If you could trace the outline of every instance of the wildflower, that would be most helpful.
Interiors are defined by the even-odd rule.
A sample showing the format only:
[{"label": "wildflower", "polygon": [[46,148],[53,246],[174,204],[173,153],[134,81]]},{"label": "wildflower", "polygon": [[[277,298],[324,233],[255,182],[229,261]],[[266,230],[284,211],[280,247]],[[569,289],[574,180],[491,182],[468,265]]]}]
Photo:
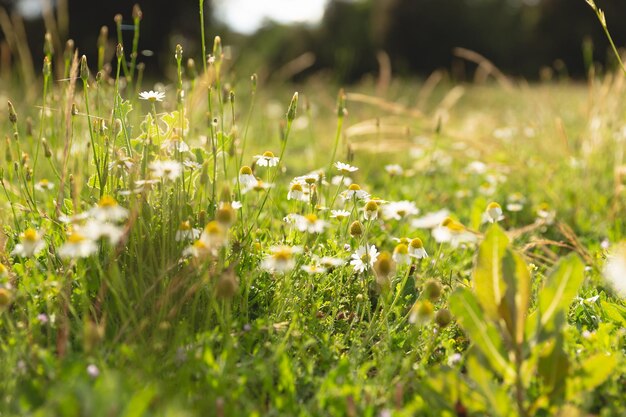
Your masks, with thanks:
[{"label": "wildflower", "polygon": [[50,318],[45,313],[41,313],[37,315],[37,320],[43,325],[47,324],[50,320]]},{"label": "wildflower", "polygon": [[389,278],[393,271],[392,257],[386,250],[380,254],[375,262],[374,261],[373,268],[376,276],[376,280],[378,284],[382,287],[387,287],[390,283]]},{"label": "wildflower", "polygon": [[608,257],[603,271],[605,279],[607,279],[615,289],[622,297],[626,297],[626,242],[623,242],[617,246]]},{"label": "wildflower", "polygon": [[352,265],[355,272],[363,272],[368,269],[372,268],[377,259],[379,255],[377,248],[374,245],[366,246],[361,246],[351,255],[351,259],[350,264]]},{"label": "wildflower", "polygon": [[41,180],[35,184],[35,189],[38,191],[50,191],[50,190],[54,189],[54,183],[49,182],[47,179],[43,179]]},{"label": "wildflower", "polygon": [[303,265],[301,268],[302,270],[311,275],[320,274],[326,273],[328,269],[317,264],[310,264],[308,265]]},{"label": "wildflower", "polygon": [[190,170],[198,170],[202,168],[202,166],[200,163],[190,160],[185,160],[184,159],[183,164],[184,167],[189,169]]},{"label": "wildflower", "polygon": [[432,229],[438,227],[442,223],[444,219],[448,217],[450,213],[447,209],[443,209],[438,211],[429,213],[417,219],[413,219],[411,223],[412,227],[422,229]]},{"label": "wildflower", "polygon": [[253,174],[252,169],[248,166],[242,166],[239,171],[239,177],[238,177],[240,185],[244,188],[248,188],[252,187],[256,184],[257,180]]},{"label": "wildflower", "polygon": [[192,227],[189,221],[182,221],[175,235],[175,240],[178,241],[187,240],[198,239],[200,235],[200,230]]},{"label": "wildflower", "polygon": [[403,169],[400,165],[396,164],[389,164],[384,167],[386,172],[390,175],[393,176],[400,176],[404,174],[404,170]]},{"label": "wildflower", "polygon": [[501,206],[496,202],[490,202],[487,207],[485,213],[483,213],[483,223],[486,222],[494,223],[500,221],[504,219],[503,212]]},{"label": "wildflower", "polygon": [[426,300],[418,300],[411,309],[409,317],[409,323],[421,325],[426,323],[432,319],[434,312],[434,306],[430,301]]},{"label": "wildflower", "polygon": [[411,259],[409,253],[408,247],[405,243],[400,243],[394,248],[393,255],[393,259],[396,263],[401,264],[407,265],[411,263]]},{"label": "wildflower", "polygon": [[522,210],[526,201],[525,197],[521,193],[517,192],[516,193],[510,194],[507,198],[507,202],[506,209],[511,212],[517,212]]},{"label": "wildflower", "polygon": [[364,218],[367,220],[373,220],[377,218],[378,216],[378,205],[375,201],[369,200],[371,201],[368,201],[364,208]]},{"label": "wildflower", "polygon": [[73,231],[69,236],[65,244],[62,245],[59,249],[59,255],[63,258],[85,258],[90,256],[98,250],[96,243],[93,240],[89,239],[77,231]]},{"label": "wildflower", "polygon": [[335,218],[341,220],[348,218],[351,214],[351,212],[346,210],[331,210],[331,214],[330,216],[331,218]]},{"label": "wildflower", "polygon": [[358,170],[359,168],[350,165],[342,162],[337,161],[334,165],[342,174],[349,174]]},{"label": "wildflower", "polygon": [[322,265],[328,268],[332,268],[339,267],[345,265],[346,261],[343,259],[338,258],[329,256],[323,256],[325,257],[317,258],[317,262],[321,265]]},{"label": "wildflower", "polygon": [[360,221],[356,220],[356,221],[352,222],[349,227],[349,232],[352,237],[357,237],[362,235],[364,231],[364,227],[362,223]]},{"label": "wildflower", "polygon": [[160,178],[170,180],[172,181],[176,179],[181,175],[182,171],[182,166],[180,162],[171,160],[167,160],[163,161],[154,161],[149,164],[149,169],[153,178]]},{"label": "wildflower", "polygon": [[0,280],[3,280],[7,278],[8,276],[8,270],[6,266],[4,264],[0,263]]},{"label": "wildflower", "polygon": [[258,155],[254,156],[255,161],[256,159],[256,163],[258,166],[267,167],[273,167],[278,165],[279,159],[279,158],[274,156],[274,155],[271,151],[267,151],[262,154],[263,155]]},{"label": "wildflower", "polygon": [[89,210],[89,215],[102,222],[113,221],[120,221],[125,219],[128,215],[128,210],[118,205],[117,201],[111,196],[105,195],[100,200],[97,206]]},{"label": "wildflower", "polygon": [[190,146],[177,136],[174,136],[173,138],[165,140],[161,145],[161,149],[166,151],[170,155],[176,153],[174,152],[183,153],[190,151]]},{"label": "wildflower", "polygon": [[165,98],[165,94],[166,93],[149,90],[151,91],[144,91],[139,93],[139,98],[143,100],[146,100],[153,103],[154,102],[161,102]]},{"label": "wildflower", "polygon": [[92,364],[91,364],[89,365],[88,365],[86,370],[88,375],[93,378],[95,378],[99,376],[100,375],[100,371],[96,365]]},{"label": "wildflower", "polygon": [[328,224],[323,220],[319,219],[315,214],[309,214],[304,216],[297,216],[295,222],[296,226],[299,231],[305,231],[309,233],[322,233]]},{"label": "wildflower", "polygon": [[271,254],[267,255],[261,264],[261,268],[269,272],[276,273],[285,273],[291,271],[295,266],[295,262],[293,255],[302,252],[301,248],[297,246],[291,246],[281,245],[271,247],[270,250]]},{"label": "wildflower", "polygon": [[199,239],[209,250],[214,251],[218,248],[226,245],[228,241],[227,231],[220,223],[214,220],[208,223],[201,234]]},{"label": "wildflower", "polygon": [[232,205],[228,202],[221,202],[215,215],[217,221],[225,227],[229,227],[235,222],[236,218],[236,214],[235,210]]},{"label": "wildflower", "polygon": [[349,186],[347,190],[343,191],[340,195],[346,201],[353,199],[351,198],[355,198],[358,200],[363,200],[368,199],[370,194],[361,189],[359,185],[354,183]]},{"label": "wildflower", "polygon": [[405,217],[419,214],[419,210],[413,202],[407,201],[399,201],[397,202],[391,202],[383,207],[383,214],[386,219],[391,219],[400,220]]},{"label": "wildflower", "polygon": [[408,247],[409,256],[418,259],[423,259],[429,256],[424,248],[422,240],[420,238],[416,238],[411,240]]},{"label": "wildflower", "polygon": [[23,257],[30,257],[35,256],[39,253],[45,248],[46,244],[41,235],[34,229],[28,227],[24,232],[20,234],[20,243],[17,244],[11,253],[11,255],[15,255]]},{"label": "wildflower", "polygon": [[245,190],[245,192],[251,190],[259,192],[266,190],[273,187],[273,184],[267,183],[259,179],[256,179],[256,183],[251,187]]},{"label": "wildflower", "polygon": [[543,203],[538,206],[537,211],[537,220],[549,225],[554,222],[556,216],[556,212],[550,208],[550,207],[547,203]]},{"label": "wildflower", "polygon": [[447,217],[441,224],[440,226],[432,230],[432,234],[434,238],[438,243],[449,242],[453,247],[457,247],[460,243],[471,243],[477,241],[476,235],[465,228],[465,226],[449,217]]},{"label": "wildflower", "polygon": [[447,327],[451,322],[452,320],[452,315],[448,309],[442,308],[435,314],[435,323],[436,323],[438,327],[443,328]]},{"label": "wildflower", "polygon": [[293,182],[290,187],[287,197],[288,200],[304,201],[308,201],[308,197],[305,195],[303,187],[301,183],[297,182]]},{"label": "wildflower", "polygon": [[124,234],[123,228],[110,223],[92,219],[90,219],[83,225],[78,226],[76,230],[89,239],[96,241],[97,240],[103,237],[107,237],[111,245],[116,245],[121,239]]},{"label": "wildflower", "polygon": [[473,161],[466,166],[465,171],[469,173],[480,175],[486,173],[487,169],[487,165],[484,163],[480,161]]}]

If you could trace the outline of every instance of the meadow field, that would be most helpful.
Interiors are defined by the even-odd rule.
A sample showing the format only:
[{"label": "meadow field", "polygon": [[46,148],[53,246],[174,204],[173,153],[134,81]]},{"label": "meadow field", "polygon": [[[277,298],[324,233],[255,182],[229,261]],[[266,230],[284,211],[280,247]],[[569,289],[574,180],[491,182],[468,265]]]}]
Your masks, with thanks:
[{"label": "meadow field", "polygon": [[0,125],[4,134],[0,164],[0,416],[618,416],[626,414],[626,159],[626,79],[624,74],[590,70],[588,79],[576,81],[554,74],[535,84],[489,71],[471,82],[455,82],[443,71],[424,79],[372,77],[342,88],[323,73],[299,84],[264,80],[232,63],[222,50],[229,40],[217,38],[204,46],[207,63],[188,61],[183,44],[170,52],[173,79],[146,80],[135,60],[137,45],[118,45],[112,67],[83,58],[70,43],[63,52],[47,48],[42,71],[29,85],[19,73],[2,81]]}]

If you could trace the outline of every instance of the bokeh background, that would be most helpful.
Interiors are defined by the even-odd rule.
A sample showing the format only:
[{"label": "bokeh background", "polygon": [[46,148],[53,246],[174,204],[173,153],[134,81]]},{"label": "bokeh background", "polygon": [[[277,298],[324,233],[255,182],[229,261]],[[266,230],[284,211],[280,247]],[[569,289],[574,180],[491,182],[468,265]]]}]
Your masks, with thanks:
[{"label": "bokeh background", "polygon": [[[579,78],[584,78],[593,59],[598,70],[611,69],[615,65],[604,34],[593,12],[583,0],[218,0],[206,0],[205,5],[208,39],[221,34],[233,61],[238,61],[238,68],[252,68],[268,77],[297,80],[318,74],[325,74],[341,83],[354,82],[378,72],[381,64],[390,64],[394,75],[425,76],[437,69],[444,69],[456,79],[468,78],[473,64],[456,53],[454,48],[461,47],[476,52],[487,58],[506,74],[536,80],[547,74]],[[72,38],[81,52],[95,60],[97,38],[101,26],[108,26],[113,50],[115,29],[113,18],[118,12],[124,16],[124,25],[132,25],[131,10],[136,1],[116,0],[99,1],[83,0],[0,0],[7,13],[3,16],[11,21],[23,18],[34,63],[40,62],[46,21],[42,6],[58,17],[58,44],[62,45],[67,37]],[[147,75],[165,76],[173,61],[172,52],[176,43],[182,43],[187,57],[200,58],[198,11],[198,0],[145,0],[138,2],[142,10],[140,49],[144,51],[138,60],[146,62]],[[626,43],[626,0],[596,0],[597,5],[606,11],[609,27],[619,47]],[[124,36],[129,45],[133,31],[125,29]],[[5,58],[9,46],[2,40]],[[3,65],[11,64],[5,59]]]}]

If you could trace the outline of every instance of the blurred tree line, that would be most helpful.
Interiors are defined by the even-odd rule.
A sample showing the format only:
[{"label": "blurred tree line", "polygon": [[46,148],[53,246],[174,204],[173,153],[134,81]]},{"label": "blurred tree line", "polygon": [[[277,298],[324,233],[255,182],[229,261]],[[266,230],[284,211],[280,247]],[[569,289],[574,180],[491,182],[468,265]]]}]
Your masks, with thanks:
[{"label": "blurred tree line", "polygon": [[[454,68],[461,60],[452,53],[456,46],[479,52],[506,73],[534,79],[538,77],[540,68],[545,67],[577,77],[585,76],[588,63],[583,60],[583,45],[593,46],[593,59],[606,67],[614,64],[603,32],[594,14],[584,0],[330,0],[322,22],[317,26],[294,25],[290,26],[269,22],[254,35],[246,36],[229,33],[225,26],[211,18],[212,10],[220,4],[206,0],[207,36],[218,34],[232,47],[233,59],[243,62],[237,66],[267,73],[267,77],[299,78],[325,70],[340,82],[354,81],[379,70],[378,51],[385,51],[395,74],[406,75],[427,74],[438,68]],[[148,64],[147,69],[164,71],[172,62],[172,52],[176,43],[184,44],[185,56],[199,58],[198,0],[146,0],[140,2],[144,17],[141,23],[140,49],[149,51],[139,58]],[[108,26],[113,51],[116,36],[113,16],[120,12],[124,17],[124,39],[130,49],[132,31],[126,29],[132,22],[131,12],[134,1],[121,0],[96,2],[81,0],[46,0],[67,9],[69,23],[66,32],[59,35],[74,39],[81,52],[95,58],[98,33],[101,26]],[[599,7],[605,10],[609,28],[618,46],[626,44],[626,2],[619,0],[595,0]],[[26,22],[35,62],[42,57],[41,46],[45,30],[43,20]],[[10,12],[17,0],[0,0]]]}]

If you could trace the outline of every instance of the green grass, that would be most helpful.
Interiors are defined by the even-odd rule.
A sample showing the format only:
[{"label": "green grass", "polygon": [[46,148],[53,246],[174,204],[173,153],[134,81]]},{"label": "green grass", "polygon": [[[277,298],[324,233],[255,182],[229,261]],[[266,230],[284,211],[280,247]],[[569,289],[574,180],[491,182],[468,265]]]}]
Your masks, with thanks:
[{"label": "green grass", "polygon": [[[421,82],[395,79],[381,97],[368,80],[341,93],[321,76],[299,86],[257,84],[231,70],[215,45],[216,60],[200,78],[188,78],[181,49],[173,61],[179,77],[165,84],[165,101],[140,101],[137,92],[152,89],[145,80],[140,86],[134,68],[123,70],[121,54],[112,74],[88,75],[86,62],[65,66],[70,79],[60,81],[45,72],[37,99],[29,100],[25,87],[9,90],[16,118],[1,118],[6,138],[1,164],[2,277],[0,321],[0,415],[126,416],[159,415],[394,415],[619,415],[623,413],[625,302],[601,276],[607,255],[625,236],[623,179],[614,173],[623,163],[624,88],[621,76],[590,79],[586,85],[567,82],[514,86],[437,84],[430,93]],[[330,182],[341,173],[332,165],[341,160],[360,169],[344,175],[373,196],[389,202],[412,201],[421,213],[394,219],[384,212],[390,203],[378,203],[378,219],[365,219],[364,201],[340,198],[348,187]],[[413,220],[441,208],[469,229],[477,242],[458,245],[437,242],[429,230],[413,226]],[[505,271],[501,289],[522,285],[528,270],[529,305],[513,319],[485,301],[497,277],[494,268]],[[390,260],[400,237],[421,238],[429,257],[406,265]],[[79,213],[103,220],[114,201],[127,210],[105,224],[118,238],[95,237]],[[348,263],[356,249],[366,245],[381,252],[376,263],[359,273]],[[287,200],[291,180],[313,171],[311,193],[302,201]],[[270,188],[246,191],[237,173],[246,165]],[[484,211],[493,200],[505,209],[500,228],[481,223]],[[325,255],[343,261],[319,274],[307,274],[302,267]],[[63,255],[68,242],[81,240],[95,243],[84,258]],[[37,230],[46,248],[33,254],[19,251],[29,244],[27,229]],[[187,163],[178,177],[176,166],[158,176],[153,163],[159,159]],[[176,240],[182,222],[204,233],[190,253],[195,238]],[[512,371],[502,371],[485,345],[491,339]],[[254,157],[270,150],[279,159],[275,167],[262,167]],[[527,326],[520,341],[511,340],[510,322]],[[298,230],[313,225],[314,216],[325,223],[321,234]],[[330,209],[348,209],[348,219],[332,219]],[[404,173],[391,176],[384,166],[397,163]],[[361,221],[363,233],[350,235],[352,222]],[[306,216],[292,225],[284,219],[290,214]],[[555,312],[538,328],[531,320]],[[300,248],[294,252],[271,249],[279,245]],[[553,299],[561,300],[554,311],[544,306]],[[517,195],[520,211],[507,209]],[[507,232],[509,245],[493,240]],[[44,178],[55,187],[40,191]],[[510,259],[519,259],[515,272],[510,271]],[[446,324],[448,308],[455,316]],[[285,272],[267,270],[269,264]]]}]

